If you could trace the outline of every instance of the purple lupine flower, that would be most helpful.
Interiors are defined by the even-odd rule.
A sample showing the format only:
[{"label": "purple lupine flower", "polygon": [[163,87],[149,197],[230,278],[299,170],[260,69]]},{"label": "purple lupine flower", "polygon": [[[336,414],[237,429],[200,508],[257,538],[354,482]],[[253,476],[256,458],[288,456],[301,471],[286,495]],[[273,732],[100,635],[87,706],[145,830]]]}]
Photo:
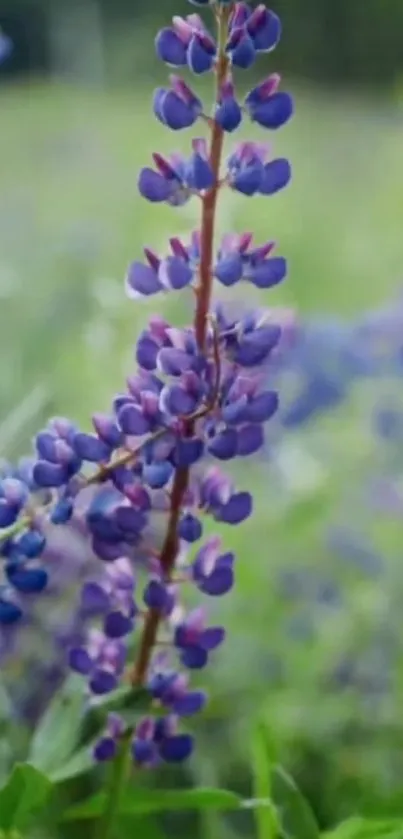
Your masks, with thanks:
[{"label": "purple lupine flower", "polygon": [[172,254],[161,261],[158,256],[148,249],[143,250],[148,264],[133,262],[129,269],[126,281],[126,288],[128,296],[133,298],[151,295],[159,291],[174,289],[179,290],[190,284],[193,278],[193,272],[187,250],[178,239],[171,243]]},{"label": "purple lupine flower", "polygon": [[268,288],[277,284],[283,280],[286,274],[286,263],[283,257],[270,257],[275,246],[275,242],[269,242],[262,246],[249,250],[252,236],[248,234],[239,235],[229,234],[223,238],[214,271],[214,275],[223,285],[230,286],[243,279],[248,281],[259,288]]},{"label": "purple lupine flower", "polygon": [[178,130],[192,126],[200,116],[202,112],[202,104],[200,100],[183,80],[173,74],[170,78],[171,84],[171,89],[158,88],[155,93],[154,98],[154,112],[159,121],[168,127],[173,130]]},{"label": "purple lupine flower", "polygon": [[[216,12],[223,26],[218,45],[197,14],[177,18],[156,37],[159,58],[176,67],[188,67],[197,75],[215,69],[218,82],[212,118],[208,117],[199,96],[178,76],[171,76],[170,87],[157,89],[152,107],[158,120],[174,131],[192,126],[200,117],[212,133],[211,148],[204,139],[194,139],[190,156],[153,154],[154,168],[143,168],[137,186],[145,199],[180,207],[194,195],[200,200],[204,221],[186,245],[177,237],[170,238],[170,253],[161,257],[150,248],[144,248],[144,261],[135,258],[127,272],[126,289],[129,297],[150,296],[157,292],[193,286],[197,307],[193,326],[178,329],[156,316],[140,336],[134,351],[138,369],[128,377],[125,390],[116,394],[109,412],[93,415],[93,431],[77,429],[68,419],[57,418],[35,437],[36,458],[26,466],[27,476],[5,475],[0,502],[5,530],[3,550],[6,578],[0,597],[0,614],[11,624],[17,617],[25,595],[38,592],[47,582],[47,563],[52,564],[47,532],[58,529],[68,534],[77,527],[90,559],[91,573],[77,576],[81,597],[73,620],[58,628],[57,635],[71,668],[85,677],[92,695],[113,691],[125,673],[128,637],[143,620],[142,653],[132,669],[134,682],[148,687],[150,697],[168,711],[164,718],[146,717],[136,725],[131,744],[133,759],[139,767],[185,760],[193,750],[192,736],[178,730],[179,718],[201,711],[206,701],[204,691],[194,690],[180,668],[201,669],[225,637],[223,626],[209,626],[203,609],[187,612],[181,600],[185,583],[210,596],[222,596],[233,587],[235,557],[213,536],[188,556],[203,534],[200,513],[234,527],[250,516],[253,507],[250,492],[236,490],[227,475],[203,462],[205,456],[224,461],[254,453],[263,445],[263,425],[277,411],[277,392],[266,388],[261,374],[278,349],[282,329],[269,315],[256,310],[231,319],[220,309],[211,312],[209,277],[215,276],[226,286],[243,280],[265,289],[279,283],[287,273],[284,258],[272,255],[273,242],[253,248],[251,234],[224,237],[216,259],[212,260],[214,208],[221,189],[229,187],[246,195],[274,193],[287,184],[291,172],[285,159],[269,160],[267,148],[253,143],[239,144],[229,159],[226,174],[220,172],[222,131],[235,132],[245,109],[255,121],[268,128],[280,127],[292,112],[289,96],[276,91],[277,76],[253,88],[242,107],[237,101],[230,66],[249,68],[258,53],[272,50],[280,38],[280,20],[260,4],[254,11],[245,3],[216,2]],[[98,761],[113,760],[121,737],[128,732],[119,718],[111,717],[94,753]],[[145,579],[142,610],[135,605],[135,563],[141,560]],[[169,646],[171,659],[163,661],[151,646],[161,641]],[[51,574],[47,597],[63,582]]]},{"label": "purple lupine flower", "polygon": [[157,765],[161,761],[176,763],[185,761],[193,751],[193,738],[188,734],[178,733],[177,728],[178,723],[176,715],[169,715],[163,718],[157,719],[150,717],[144,718],[137,724],[132,744],[132,753],[135,763],[141,766],[150,767]]},{"label": "purple lupine flower", "polygon": [[211,537],[199,550],[192,564],[192,577],[199,589],[204,593],[213,596],[220,596],[227,593],[232,588],[234,580],[233,566],[235,557],[232,553],[226,553],[222,554],[220,551],[221,543],[220,539],[216,537]]},{"label": "purple lupine flower", "polygon": [[228,171],[227,179],[230,187],[247,196],[252,196],[256,194],[271,195],[283,189],[288,183],[291,177],[290,165],[286,159],[280,158],[266,162],[269,151],[268,145],[249,142],[239,144],[229,158],[227,163]]},{"label": "purple lupine flower", "polygon": [[153,660],[152,667],[147,684],[147,688],[154,699],[180,717],[191,716],[201,711],[206,704],[207,696],[204,690],[191,690],[189,676],[171,668],[166,654],[161,654]]},{"label": "purple lupine flower", "polygon": [[[281,24],[277,15],[262,4],[253,9],[246,3],[240,2],[234,4],[230,17],[225,51],[231,63],[238,68],[247,69],[253,64],[258,54],[272,51],[279,42],[281,34]],[[197,75],[213,70],[217,60],[217,48],[216,43],[198,14],[193,14],[183,18],[175,16],[171,27],[166,27],[158,33],[156,40],[156,50],[159,58],[172,66],[179,67],[187,65]],[[196,1],[194,5],[208,5],[202,0]]]},{"label": "purple lupine flower", "polygon": [[75,672],[87,677],[90,693],[97,695],[103,695],[112,691],[116,688],[125,666],[127,652],[126,647],[119,639],[110,639],[100,630],[92,627],[84,644],[72,647],[69,651],[69,666]]},{"label": "purple lupine flower", "polygon": [[207,664],[209,653],[219,647],[225,638],[225,630],[222,626],[206,627],[206,616],[204,608],[197,608],[180,619],[175,622],[174,629],[174,641],[175,647],[179,650],[181,663],[188,669],[201,669]]},{"label": "purple lupine flower", "polygon": [[280,128],[291,118],[293,111],[293,102],[291,96],[287,93],[278,91],[280,78],[277,74],[273,74],[251,90],[246,97],[245,102],[245,107],[250,116],[251,120],[256,122],[261,126],[272,130]]},{"label": "purple lupine flower", "polygon": [[117,713],[111,713],[108,716],[104,732],[95,745],[93,753],[95,761],[102,762],[113,760],[117,753],[120,738],[123,736],[126,727],[123,719]]},{"label": "purple lupine flower", "polygon": [[219,93],[219,97],[214,116],[215,121],[227,132],[232,132],[238,128],[242,120],[242,110],[236,99],[234,85],[231,79],[227,79],[221,86]]},{"label": "purple lupine flower", "polygon": [[13,524],[21,513],[28,498],[29,492],[25,483],[17,478],[9,477],[5,477],[0,483],[0,528],[4,528]]},{"label": "purple lupine flower", "polygon": [[157,154],[152,155],[157,170],[146,168],[141,170],[138,182],[139,191],[143,197],[152,202],[165,202],[173,206],[182,206],[189,200],[192,195],[197,195],[212,184],[214,180],[213,173],[204,150],[206,141],[200,140],[193,140],[194,155],[188,160],[181,155],[171,155],[169,159]]},{"label": "purple lupine flower", "polygon": [[74,439],[78,432],[77,428],[68,420],[62,417],[58,417],[50,420],[46,428],[35,436],[35,444],[37,455],[37,460],[33,467],[33,478],[37,486],[43,488],[61,487],[80,470],[82,463],[82,457],[76,451],[74,445]]},{"label": "purple lupine flower", "polygon": [[[134,600],[135,582],[131,565],[127,557],[120,557],[112,563],[105,566],[101,577],[96,581],[89,581],[84,584],[81,594],[81,607],[86,614],[99,615],[104,617],[103,629],[106,636],[112,639],[121,638],[132,633],[134,626],[134,620],[137,609]],[[126,507],[121,509],[130,510],[134,509]]]}]

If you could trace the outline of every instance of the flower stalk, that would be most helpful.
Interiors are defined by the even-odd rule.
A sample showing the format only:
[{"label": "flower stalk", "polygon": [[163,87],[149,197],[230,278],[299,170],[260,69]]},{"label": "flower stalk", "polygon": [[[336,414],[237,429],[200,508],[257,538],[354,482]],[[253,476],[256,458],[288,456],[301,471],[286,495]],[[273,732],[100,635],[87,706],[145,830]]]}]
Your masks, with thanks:
[{"label": "flower stalk", "polygon": [[[253,9],[247,3],[228,0],[192,0],[194,5],[211,6],[217,23],[217,38],[211,35],[198,13],[176,18],[156,36],[157,55],[173,68],[188,67],[195,75],[211,72],[216,76],[213,115],[207,117],[200,98],[178,74],[170,75],[169,86],[156,90],[152,106],[157,119],[172,131],[188,129],[199,120],[208,128],[210,138],[193,138],[191,156],[153,154],[153,167],[142,168],[138,181],[139,193],[149,202],[181,206],[196,196],[202,209],[200,227],[186,244],[176,236],[169,241],[170,253],[162,257],[146,246],[143,259],[130,264],[125,281],[127,296],[135,299],[190,287],[194,291],[195,311],[192,325],[180,330],[155,315],[138,338],[135,350],[137,369],[113,400],[110,413],[93,415],[93,432],[83,432],[65,417],[55,417],[36,435],[34,457],[4,471],[0,486],[0,540],[5,578],[0,590],[0,624],[17,625],[27,607],[24,595],[40,594],[54,578],[55,529],[63,527],[69,544],[71,533],[78,534],[88,554],[88,567],[79,571],[78,599],[72,632],[62,632],[63,647],[70,668],[85,678],[90,695],[104,696],[127,680],[150,696],[149,711],[129,732],[123,716],[110,715],[94,750],[95,761],[114,761],[103,827],[105,837],[110,837],[129,753],[136,767],[150,768],[163,761],[178,763],[190,757],[194,738],[181,728],[181,721],[201,711],[207,700],[206,691],[192,688],[189,672],[203,669],[225,638],[224,626],[209,626],[204,605],[189,611],[181,600],[192,585],[205,597],[221,597],[232,589],[235,577],[235,555],[223,548],[217,535],[202,541],[205,517],[236,527],[251,515],[254,503],[249,491],[238,491],[218,463],[253,455],[264,446],[264,424],[277,412],[278,394],[264,386],[266,363],[278,345],[282,331],[271,315],[253,310],[234,320],[221,305],[212,309],[213,280],[227,287],[242,283],[268,290],[286,277],[286,259],[273,255],[274,242],[254,246],[252,233],[226,233],[218,247],[214,240],[217,202],[221,189],[230,189],[248,197],[273,195],[288,184],[292,172],[286,159],[271,159],[267,145],[245,141],[237,145],[223,164],[224,136],[235,132],[246,117],[267,130],[279,129],[292,115],[292,98],[279,90],[280,79],[275,73],[251,89],[241,104],[237,98],[232,68],[248,69],[259,55],[274,49],[282,31],[279,18],[262,4]],[[137,568],[140,563],[148,578],[139,595]],[[138,628],[134,663],[131,659],[132,638]]]}]

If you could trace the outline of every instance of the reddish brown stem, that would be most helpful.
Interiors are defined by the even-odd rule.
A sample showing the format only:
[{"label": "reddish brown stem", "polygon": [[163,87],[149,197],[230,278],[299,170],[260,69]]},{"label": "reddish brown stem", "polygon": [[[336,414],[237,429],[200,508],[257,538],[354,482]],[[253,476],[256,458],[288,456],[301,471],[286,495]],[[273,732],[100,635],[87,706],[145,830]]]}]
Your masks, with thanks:
[{"label": "reddish brown stem", "polygon": [[[173,570],[178,548],[178,540],[177,531],[183,497],[187,487],[189,471],[186,467],[176,471],[171,497],[171,508],[167,532],[161,553],[160,560],[164,577],[169,580]],[[130,681],[133,686],[139,686],[144,683],[152,651],[156,644],[159,625],[161,616],[158,610],[150,609],[146,616],[137,657],[131,675]]]},{"label": "reddish brown stem", "polygon": [[[215,217],[219,185],[219,175],[223,141],[223,131],[217,123],[213,121],[210,152],[210,163],[214,176],[214,185],[203,198],[203,206],[201,228],[200,282],[197,291],[197,302],[194,323],[197,343],[202,350],[205,344],[213,277],[212,273]],[[164,578],[169,581],[172,574],[178,549],[178,539],[177,532],[183,499],[189,482],[189,468],[180,468],[176,470],[171,496],[171,506],[167,532],[160,556],[160,562]],[[133,686],[139,686],[144,683],[153,649],[156,645],[161,613],[155,609],[150,609],[147,613],[135,663],[130,674],[130,681]],[[221,30],[220,47],[216,70],[217,88],[217,98],[222,83],[226,78],[228,67],[228,61],[223,48],[223,33],[228,20],[229,10],[225,8],[221,12],[219,26]],[[187,423],[186,434],[191,437],[194,429],[194,419]]]},{"label": "reddish brown stem", "polygon": [[[204,347],[206,334],[207,318],[209,312],[213,277],[212,269],[213,259],[214,237],[215,218],[219,188],[219,173],[223,142],[223,129],[215,122],[212,132],[210,162],[214,175],[214,186],[204,197],[201,230],[201,245],[200,282],[198,290],[198,299],[194,323],[197,342],[200,348]],[[219,60],[217,68],[217,87],[219,88],[227,73],[228,62],[225,53]]]}]

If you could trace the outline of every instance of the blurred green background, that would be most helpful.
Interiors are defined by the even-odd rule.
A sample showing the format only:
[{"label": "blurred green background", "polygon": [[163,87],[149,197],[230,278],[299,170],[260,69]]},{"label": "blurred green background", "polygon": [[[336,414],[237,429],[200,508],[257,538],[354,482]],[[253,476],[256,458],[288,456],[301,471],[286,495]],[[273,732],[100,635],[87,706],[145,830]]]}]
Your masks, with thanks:
[{"label": "blurred green background", "polygon": [[[150,313],[156,311],[183,320],[191,310],[192,298],[141,304],[124,299],[123,280],[128,262],[139,257],[143,244],[162,249],[171,234],[186,236],[198,223],[196,204],[177,211],[152,207],[139,199],[136,188],[137,169],[148,164],[152,150],[188,149],[190,133],[173,136],[154,121],[150,109],[152,90],[165,76],[151,49],[154,34],[173,14],[193,11],[183,0],[142,3],[135,0],[69,0],[0,0],[0,26],[14,39],[15,51],[0,72],[0,456],[15,456],[29,448],[31,435],[49,414],[64,413],[88,426],[91,411],[107,409],[110,395],[124,386],[124,377],[133,367],[133,341]],[[324,471],[312,433],[284,444],[293,496],[282,506],[276,503],[276,473],[269,461],[247,469],[258,499],[254,522],[229,537],[240,556],[238,591],[223,607],[230,638],[210,678],[214,698],[209,716],[199,724],[199,754],[192,771],[197,781],[248,787],[249,721],[258,708],[263,712],[325,825],[358,806],[391,809],[390,781],[401,769],[400,690],[392,707],[366,716],[356,696],[318,698],[316,677],[324,662],[337,657],[360,627],[365,635],[374,613],[389,595],[379,583],[346,574],[347,592],[361,592],[343,615],[327,615],[315,640],[307,640],[301,627],[289,638],[283,631],[284,612],[272,580],[282,570],[314,559],[319,567],[328,561],[321,532],[338,515],[348,487],[364,479],[375,455],[365,435],[366,405],[358,399],[321,425],[319,452],[326,452]],[[218,220],[220,231],[254,229],[258,241],[274,238],[291,265],[289,278],[281,289],[255,301],[296,308],[303,318],[323,314],[353,315],[383,303],[401,288],[403,256],[403,4],[398,0],[279,0],[272,5],[284,21],[283,43],[277,53],[259,61],[259,75],[280,69],[297,102],[293,123],[273,138],[274,150],[291,158],[295,176],[290,189],[268,201],[223,195]],[[214,820],[203,825],[204,837],[250,835],[248,823],[218,824]],[[398,555],[399,529],[371,522],[382,547]],[[283,655],[286,679],[275,689],[272,673]],[[368,533],[368,514],[362,511],[355,516]],[[212,94],[205,81],[195,83],[206,97]],[[243,137],[263,137],[245,124]],[[248,85],[245,75],[239,77],[240,90]],[[315,481],[304,480],[313,467]],[[180,837],[188,836],[186,823]]]}]

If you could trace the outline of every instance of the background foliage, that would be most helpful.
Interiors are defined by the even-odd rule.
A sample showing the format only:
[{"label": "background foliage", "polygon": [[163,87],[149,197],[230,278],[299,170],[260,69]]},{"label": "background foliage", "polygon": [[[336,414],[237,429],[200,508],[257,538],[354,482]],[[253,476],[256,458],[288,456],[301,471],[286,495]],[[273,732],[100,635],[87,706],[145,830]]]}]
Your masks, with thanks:
[{"label": "background foliage", "polygon": [[[401,46],[401,34],[403,27],[403,8],[400,0],[313,0],[276,0],[272,5],[282,18],[287,36],[278,53],[278,61],[285,72],[321,82],[345,82],[398,85],[403,69],[403,60]],[[49,68],[51,46],[49,42],[49,26],[58,10],[60,14],[98,15],[108,38],[114,42],[124,34],[124,42],[133,44],[133,37],[140,29],[146,29],[171,13],[180,13],[186,0],[157,0],[150,5],[140,0],[67,0],[0,0],[0,17],[16,35],[19,48],[9,72],[16,72],[29,66],[30,70]],[[142,69],[149,69],[151,54],[146,51],[142,55]],[[34,35],[34,40],[26,37],[27,30]],[[138,63],[132,70],[139,72]]]}]

